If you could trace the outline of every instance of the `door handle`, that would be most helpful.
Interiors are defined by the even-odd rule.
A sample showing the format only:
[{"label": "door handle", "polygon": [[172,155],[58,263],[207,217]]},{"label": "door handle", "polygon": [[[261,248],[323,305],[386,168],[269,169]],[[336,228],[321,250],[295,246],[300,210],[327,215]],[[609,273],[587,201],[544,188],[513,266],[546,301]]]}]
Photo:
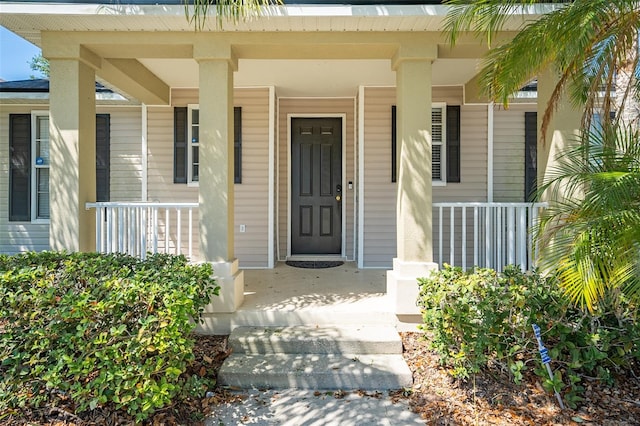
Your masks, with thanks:
[{"label": "door handle", "polygon": [[341,201],[341,197],[342,196],[338,195],[335,197],[336,201],[340,202]]}]

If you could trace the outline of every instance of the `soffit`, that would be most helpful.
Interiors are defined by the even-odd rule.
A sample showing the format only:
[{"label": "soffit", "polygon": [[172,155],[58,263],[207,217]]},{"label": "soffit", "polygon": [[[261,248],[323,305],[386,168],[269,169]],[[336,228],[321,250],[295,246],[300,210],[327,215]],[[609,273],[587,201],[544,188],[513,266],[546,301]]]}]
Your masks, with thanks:
[{"label": "soffit", "polygon": [[[441,5],[288,5],[288,6],[264,8],[263,16],[238,23],[226,22],[219,28],[214,17],[209,19],[203,31],[227,32],[242,31],[260,32],[283,31],[329,31],[333,32],[356,31],[360,32],[377,31],[441,31],[448,7]],[[40,46],[40,31],[193,31],[194,27],[186,20],[184,7],[180,5],[149,5],[20,3],[4,2],[0,14],[0,24]],[[539,13],[554,5],[537,5],[523,9],[523,15],[518,15],[508,20],[504,29],[510,31],[519,29],[526,20],[535,19]]]}]

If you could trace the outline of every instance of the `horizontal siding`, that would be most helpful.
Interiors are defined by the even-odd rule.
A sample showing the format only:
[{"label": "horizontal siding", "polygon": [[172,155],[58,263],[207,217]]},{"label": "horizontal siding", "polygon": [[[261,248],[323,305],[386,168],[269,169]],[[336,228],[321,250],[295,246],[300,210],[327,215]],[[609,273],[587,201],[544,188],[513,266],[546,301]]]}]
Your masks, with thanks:
[{"label": "horizontal siding", "polygon": [[364,184],[364,192],[361,196],[364,204],[364,217],[362,218],[364,227],[364,243],[362,249],[365,267],[390,267],[393,259],[396,255],[396,196],[397,184],[391,182],[391,107],[396,104],[395,88],[366,88],[364,92],[364,170],[363,174]]},{"label": "horizontal siding", "polygon": [[[364,204],[364,214],[363,221],[364,231],[363,258],[365,267],[391,267],[393,258],[396,254],[396,183],[391,183],[391,106],[396,104],[395,88],[372,88],[365,88],[364,103],[365,114],[364,121],[364,192],[362,196]],[[487,110],[485,106],[462,105],[461,109],[461,182],[433,187],[433,202],[476,201],[486,201],[487,187]],[[457,87],[436,87],[433,91],[433,102],[445,102],[451,105],[461,105],[462,101],[462,89]]]},{"label": "horizontal siding", "polygon": [[278,238],[279,260],[284,260],[287,255],[287,247],[289,231],[288,226],[289,176],[288,164],[289,160],[288,119],[288,114],[346,114],[346,154],[343,160],[346,166],[346,173],[343,177],[343,206],[346,218],[346,233],[343,237],[346,244],[345,255],[348,260],[354,260],[355,233],[354,210],[355,182],[353,190],[349,191],[346,183],[355,181],[354,128],[355,123],[354,110],[354,99],[350,98],[320,99],[279,99],[278,138],[278,187],[279,191],[278,206]]},{"label": "horizontal siding", "polygon": [[[235,89],[234,94],[234,105],[242,108],[242,183],[234,185],[235,232],[235,255],[239,260],[241,267],[268,267],[268,204],[269,182],[268,176],[269,130],[269,91],[266,87],[260,89]],[[150,200],[168,202],[198,202],[199,187],[173,183],[173,107],[149,107],[148,124],[148,192]],[[173,89],[172,100],[175,106],[185,106],[189,104],[198,104],[198,91],[194,89]],[[195,257],[199,258],[197,226],[193,237],[196,242]],[[239,229],[241,224],[245,225],[246,232],[240,234]],[[197,214],[193,217],[197,220]]]},{"label": "horizontal siding", "polygon": [[[110,185],[111,192],[110,196],[112,201],[123,201],[140,200],[141,192],[142,167],[141,138],[141,112],[139,107],[117,107],[97,106],[96,112],[102,114],[110,114],[111,153],[110,157],[111,167]],[[0,253],[14,253],[31,250],[40,251],[49,249],[49,223],[8,222],[8,190],[9,154],[8,150],[9,136],[9,114],[20,113],[30,113],[34,111],[44,111],[48,109],[48,104],[34,106],[6,105],[0,106],[0,191],[2,202],[0,202]]]},{"label": "horizontal siding", "polygon": [[494,200],[500,202],[519,202],[524,201],[524,156],[525,140],[524,117],[526,111],[536,111],[536,105],[524,105],[512,104],[508,110],[496,106],[494,113]]},{"label": "horizontal siding", "polygon": [[142,138],[141,109],[137,108],[98,108],[97,113],[105,113],[110,115],[110,201],[140,201],[142,194],[142,178],[143,172],[141,142]]}]

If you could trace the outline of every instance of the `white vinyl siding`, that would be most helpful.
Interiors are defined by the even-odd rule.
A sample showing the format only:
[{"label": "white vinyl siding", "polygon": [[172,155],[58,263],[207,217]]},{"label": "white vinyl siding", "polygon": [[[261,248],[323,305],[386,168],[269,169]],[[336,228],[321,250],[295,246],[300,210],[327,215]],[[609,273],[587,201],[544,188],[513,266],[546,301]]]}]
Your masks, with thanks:
[{"label": "white vinyl siding", "polygon": [[[355,123],[354,112],[355,102],[354,98],[281,98],[279,102],[278,132],[279,136],[277,157],[278,165],[278,192],[279,196],[277,201],[278,209],[277,223],[278,227],[278,242],[279,260],[285,260],[287,255],[287,246],[289,233],[288,224],[289,178],[288,159],[289,146],[288,133],[288,114],[299,114],[310,117],[314,114],[321,116],[346,114],[345,133],[343,137],[346,142],[346,147],[343,147],[343,163],[346,168],[346,173],[343,173],[343,204],[346,224],[346,235],[342,236],[345,243],[345,255],[348,260],[354,260],[354,196],[356,187],[355,178],[354,129]],[[348,182],[353,182],[353,189],[348,190]]]},{"label": "white vinyl siding", "polygon": [[[263,268],[268,266],[268,256],[269,242],[268,238],[269,148],[269,88],[254,88],[256,89],[234,89],[234,105],[242,108],[242,184],[234,184],[234,237],[235,255],[239,260],[241,268]],[[173,183],[173,107],[184,107],[199,104],[198,91],[193,89],[173,89],[172,94],[173,106],[169,107],[148,107],[148,196],[150,201],[173,202],[198,202],[198,190],[214,190],[205,186],[200,181],[200,187]],[[194,245],[194,258],[199,258],[198,245],[199,238],[196,225],[193,237]],[[240,225],[245,225],[245,232],[239,232]],[[194,223],[198,222],[198,214],[194,212]]]},{"label": "white vinyl siding", "polygon": [[110,201],[141,201],[143,168],[141,107],[97,107],[97,114],[109,114],[110,118]]},{"label": "white vinyl siding", "polygon": [[526,111],[536,111],[536,105],[518,104],[512,104],[507,111],[501,107],[496,106],[494,110],[494,201],[499,202],[524,202],[524,166],[525,132],[524,117]]},{"label": "white vinyl siding", "polygon": [[[391,182],[391,106],[396,104],[395,88],[366,87],[364,93],[364,112],[364,193],[360,196],[364,203],[364,215],[362,219],[364,228],[363,259],[364,267],[390,268],[396,253],[396,206],[397,184]],[[433,202],[456,201],[486,201],[487,187],[487,107],[482,105],[462,105],[462,89],[458,87],[434,87],[433,92],[433,104],[444,103],[448,105],[461,105],[461,182],[433,187]]]}]

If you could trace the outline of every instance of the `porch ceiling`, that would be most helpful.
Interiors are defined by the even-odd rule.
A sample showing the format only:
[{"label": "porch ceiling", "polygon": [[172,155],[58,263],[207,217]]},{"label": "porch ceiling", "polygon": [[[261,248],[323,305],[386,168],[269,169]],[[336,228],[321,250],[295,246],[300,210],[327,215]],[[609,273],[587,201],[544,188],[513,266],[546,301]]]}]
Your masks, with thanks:
[{"label": "porch ceiling", "polygon": [[[261,86],[275,86],[279,97],[351,97],[356,95],[359,85],[380,86],[396,86],[395,72],[391,68],[390,60],[265,60],[241,59],[234,80],[235,85],[240,87]],[[140,62],[172,88],[198,87],[198,63],[193,59],[141,59]],[[472,78],[476,71],[477,61],[469,59],[449,59],[445,60],[436,60],[433,66],[433,84],[439,86],[460,85]]]},{"label": "porch ceiling", "polygon": [[[395,76],[389,60],[393,55],[399,35],[419,32],[438,45],[438,57],[433,64],[433,84],[438,86],[463,85],[477,73],[479,58],[485,50],[477,39],[470,37],[451,50],[445,44],[441,31],[448,8],[442,5],[292,5],[264,8],[264,16],[239,23],[228,22],[217,28],[215,18],[210,19],[201,34],[193,33],[193,26],[186,21],[182,5],[156,5],[96,4],[33,2],[4,2],[0,13],[0,24],[37,45],[42,46],[42,32],[63,32],[105,60],[103,67],[123,65],[122,59],[131,59],[125,65],[136,68],[136,60],[158,79],[154,86],[181,87],[198,87],[198,64],[193,58],[192,42],[208,33],[223,33],[222,37],[245,40],[234,46],[234,52],[240,60],[234,83],[238,86],[276,86],[279,96],[354,96],[359,85],[395,85]],[[165,89],[154,92],[148,85],[149,78],[123,82],[137,90],[127,91],[125,87],[117,87],[116,81],[103,81],[106,85],[149,103],[164,103]],[[537,5],[524,9],[507,22],[506,30],[518,30],[526,20],[534,18],[553,5]],[[314,42],[291,47],[288,32],[303,32],[313,37]],[[348,33],[360,35],[352,45],[342,44],[339,51],[333,47],[337,39]],[[148,41],[150,33],[158,36],[156,45],[135,44],[142,33]],[[263,33],[269,33],[278,45],[269,47],[261,41]],[[366,45],[365,39],[374,41]]]}]

